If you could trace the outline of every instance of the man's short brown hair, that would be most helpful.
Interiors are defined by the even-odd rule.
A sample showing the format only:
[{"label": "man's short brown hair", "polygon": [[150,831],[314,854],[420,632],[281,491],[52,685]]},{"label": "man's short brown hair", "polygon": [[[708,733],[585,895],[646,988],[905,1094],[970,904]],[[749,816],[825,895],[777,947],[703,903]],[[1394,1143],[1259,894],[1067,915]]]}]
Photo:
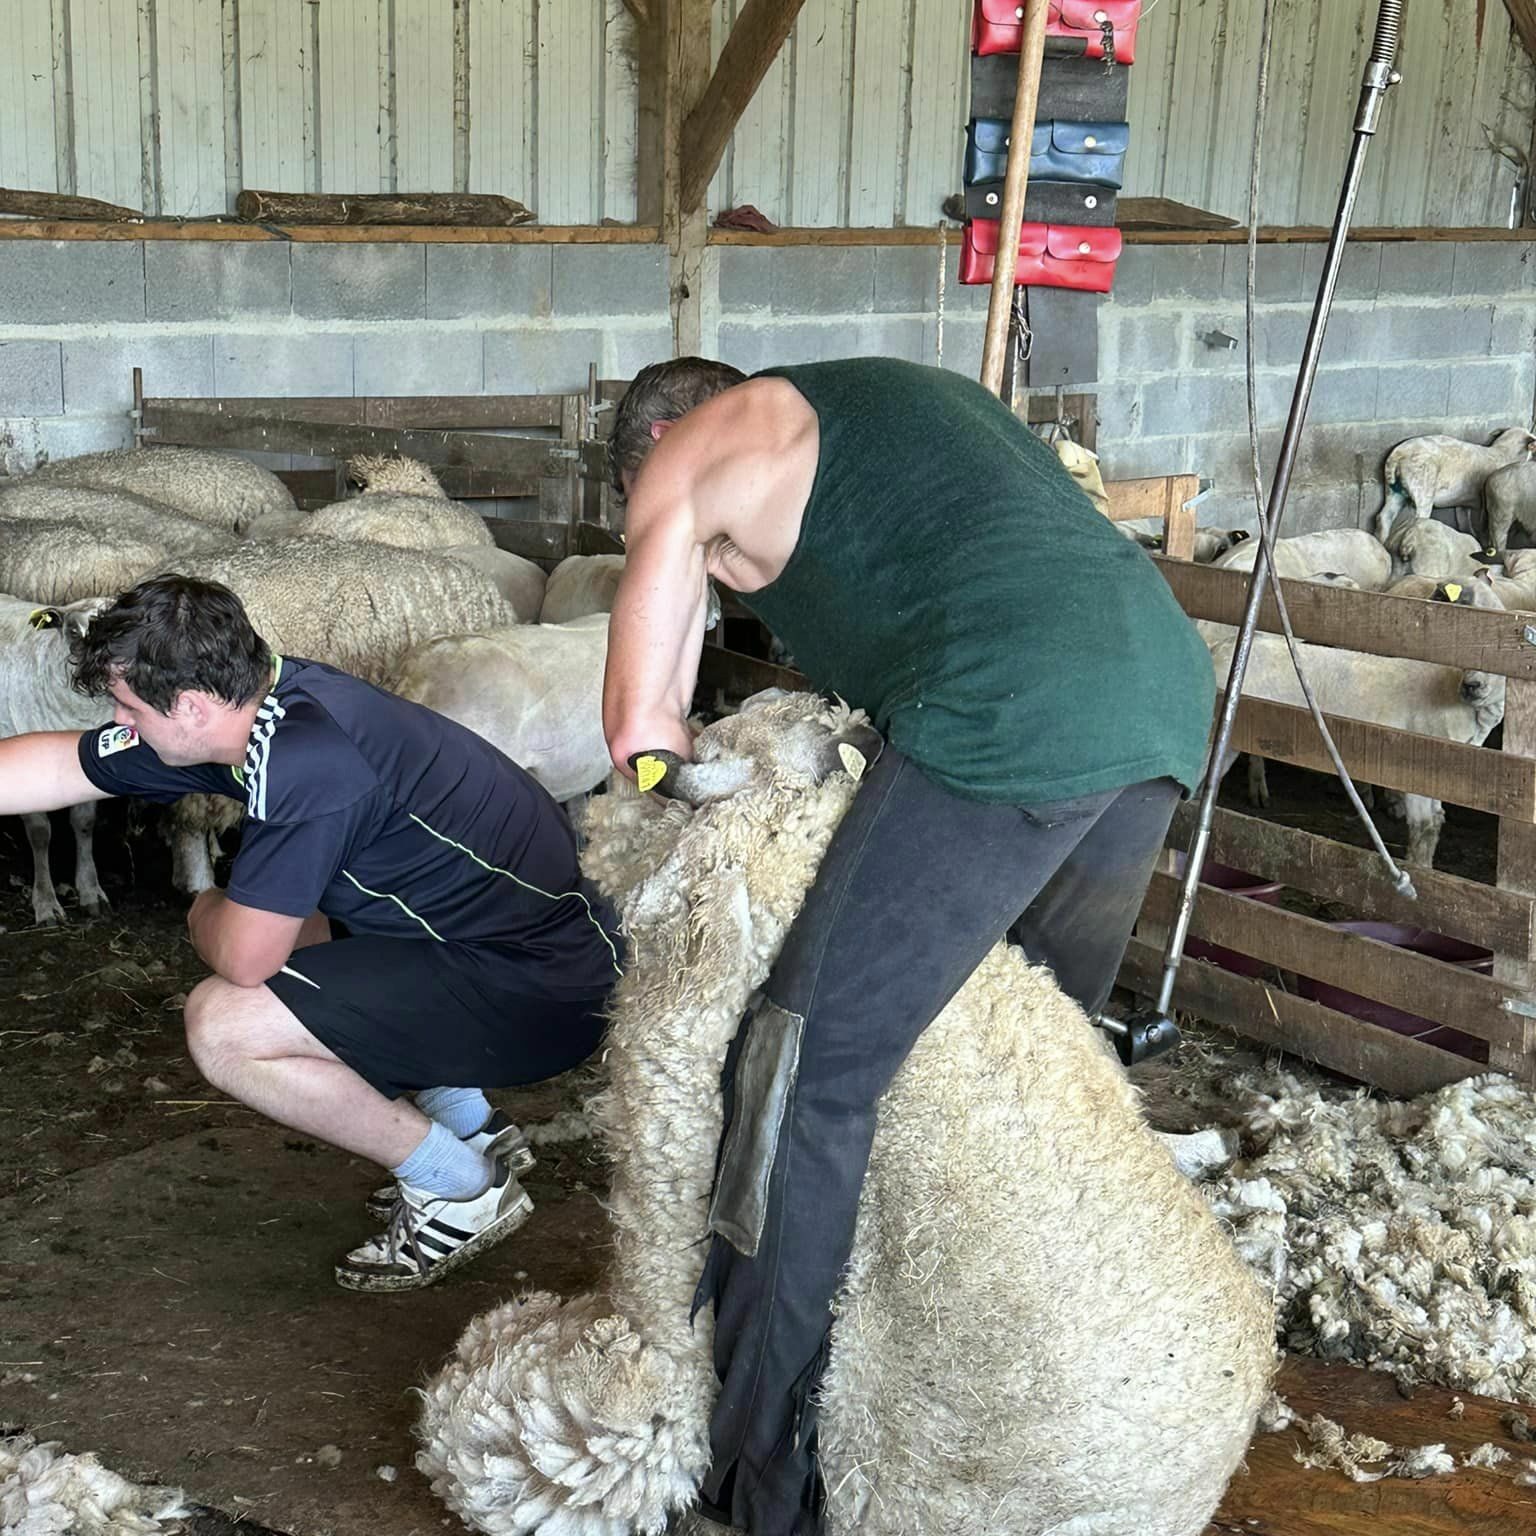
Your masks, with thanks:
[{"label": "man's short brown hair", "polygon": [[686,357],[650,365],[639,372],[621,402],[608,443],[609,482],[621,498],[624,494],[623,473],[638,470],[655,444],[651,429],[654,422],[678,420],[697,406],[747,379],[747,375],[729,364],[699,357]]}]

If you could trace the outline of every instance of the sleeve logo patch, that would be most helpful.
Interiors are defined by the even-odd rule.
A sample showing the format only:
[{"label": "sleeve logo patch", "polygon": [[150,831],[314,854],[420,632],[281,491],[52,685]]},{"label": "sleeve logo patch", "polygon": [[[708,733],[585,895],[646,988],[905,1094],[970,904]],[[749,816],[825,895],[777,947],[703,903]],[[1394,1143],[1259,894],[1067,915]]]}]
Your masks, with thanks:
[{"label": "sleeve logo patch", "polygon": [[135,729],[129,726],[114,726],[101,731],[98,739],[97,758],[103,758],[129,748],[136,747],[140,742]]}]

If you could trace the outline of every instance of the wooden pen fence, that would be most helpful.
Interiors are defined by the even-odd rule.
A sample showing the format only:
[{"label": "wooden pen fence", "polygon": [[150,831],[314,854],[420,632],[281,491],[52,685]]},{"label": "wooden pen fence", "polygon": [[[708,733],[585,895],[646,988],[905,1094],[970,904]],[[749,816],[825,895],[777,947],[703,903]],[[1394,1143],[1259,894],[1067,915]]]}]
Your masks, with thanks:
[{"label": "wooden pen fence", "polygon": [[[1320,644],[1501,674],[1508,680],[1502,749],[1472,746],[1330,715],[1326,717],[1345,762],[1357,782],[1431,797],[1498,817],[1497,883],[1491,886],[1436,870],[1410,868],[1418,899],[1398,895],[1375,853],[1324,836],[1219,808],[1209,858],[1375,920],[1427,930],[1493,952],[1491,976],[1345,930],[1299,912],[1202,885],[1190,926],[1191,937],[1259,961],[1260,976],[1237,975],[1207,960],[1185,959],[1174,996],[1175,1006],[1395,1093],[1418,1093],[1491,1068],[1536,1084],[1536,647],[1536,617],[1288,581],[1284,591],[1297,636]],[[1238,709],[1233,746],[1264,758],[1332,773],[1316,727],[1304,709],[1245,696]],[[1307,978],[1473,1038],[1487,1047],[1486,1063],[1297,995],[1293,978]],[[1190,617],[1234,625],[1242,613],[1248,574],[1162,558],[1162,572]],[[1175,911],[1179,883],[1170,866],[1155,874],[1120,979],[1142,993],[1156,992],[1164,936]],[[1196,811],[1190,804],[1175,819],[1169,848],[1188,849]],[[1273,598],[1261,609],[1261,629],[1280,629]]]}]

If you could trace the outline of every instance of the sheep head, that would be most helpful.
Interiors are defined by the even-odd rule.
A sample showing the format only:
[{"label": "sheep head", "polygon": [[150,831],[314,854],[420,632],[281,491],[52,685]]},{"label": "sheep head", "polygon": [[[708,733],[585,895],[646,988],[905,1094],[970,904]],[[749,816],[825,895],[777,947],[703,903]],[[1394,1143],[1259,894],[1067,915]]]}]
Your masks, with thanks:
[{"label": "sheep head", "polygon": [[448,495],[433,472],[426,464],[410,458],[381,455],[362,455],[349,460],[347,466],[349,480],[360,486],[363,493],[386,492],[426,496],[446,500]]},{"label": "sheep head", "polygon": [[1511,427],[1498,433],[1490,446],[1511,453],[1518,454],[1519,458],[1530,459],[1536,452],[1536,435],[1525,429]]},{"label": "sheep head", "polygon": [[770,689],[749,698],[739,712],[707,728],[696,741],[694,761],[688,762],[666,751],[642,754],[654,767],[641,762],[642,787],[697,806],[724,800],[751,787],[808,788],[816,786],[841,767],[856,779],[877,759],[884,742],[862,713],[840,703],[829,704],[815,695]]},{"label": "sheep head", "polygon": [[115,602],[113,595],[80,599],[70,604],[41,606],[30,615],[31,627],[36,630],[57,630],[67,640],[83,637],[95,617]]}]

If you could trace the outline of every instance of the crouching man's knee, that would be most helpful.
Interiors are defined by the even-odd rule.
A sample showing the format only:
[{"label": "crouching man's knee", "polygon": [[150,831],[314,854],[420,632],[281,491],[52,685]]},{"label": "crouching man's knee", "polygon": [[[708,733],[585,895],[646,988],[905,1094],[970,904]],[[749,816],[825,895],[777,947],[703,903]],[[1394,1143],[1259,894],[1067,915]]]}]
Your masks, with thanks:
[{"label": "crouching man's knee", "polygon": [[205,1080],[217,1086],[224,1073],[223,1069],[238,1052],[238,1029],[233,1020],[235,996],[240,990],[220,976],[213,975],[204,979],[188,994],[184,1009],[184,1024],[189,1055]]}]

